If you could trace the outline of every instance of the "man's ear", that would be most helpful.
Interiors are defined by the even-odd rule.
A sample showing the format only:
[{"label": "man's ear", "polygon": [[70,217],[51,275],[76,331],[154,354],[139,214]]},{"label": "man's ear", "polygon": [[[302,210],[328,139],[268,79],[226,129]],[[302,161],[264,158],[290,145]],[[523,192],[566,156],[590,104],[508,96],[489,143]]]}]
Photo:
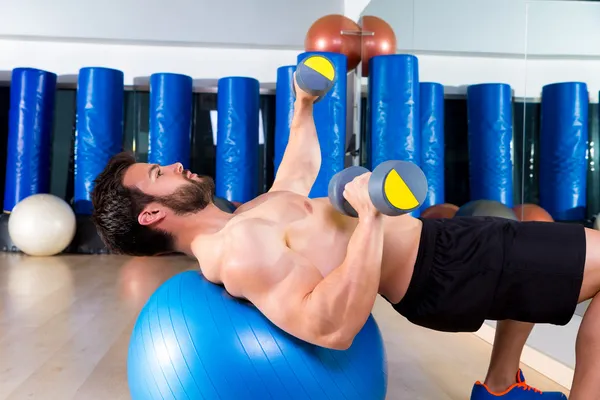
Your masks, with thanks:
[{"label": "man's ear", "polygon": [[166,215],[163,207],[157,206],[148,206],[140,213],[138,217],[138,221],[142,226],[146,226],[154,224],[164,219]]}]

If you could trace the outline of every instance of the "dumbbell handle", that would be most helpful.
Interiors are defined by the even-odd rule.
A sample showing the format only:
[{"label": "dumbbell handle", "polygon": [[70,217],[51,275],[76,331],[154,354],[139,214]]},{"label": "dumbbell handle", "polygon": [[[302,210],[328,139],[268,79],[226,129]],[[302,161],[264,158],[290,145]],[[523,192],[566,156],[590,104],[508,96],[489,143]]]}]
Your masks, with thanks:
[{"label": "dumbbell handle", "polygon": [[[414,164],[409,162],[392,160],[384,162],[377,166],[371,175],[368,185],[369,196],[376,209],[385,215],[396,216],[412,212],[420,207],[427,195],[427,180],[422,170]],[[353,166],[339,172],[331,179],[328,192],[330,201],[335,208],[343,214],[355,217],[359,215],[342,195],[346,185],[358,176],[368,172],[365,167]]]},{"label": "dumbbell handle", "polygon": [[346,185],[352,181],[356,177],[365,173],[369,172],[369,170],[360,166],[352,166],[341,171],[335,174],[329,182],[328,195],[330,202],[341,214],[354,217],[358,217],[358,214],[354,208],[348,202],[343,195]]}]

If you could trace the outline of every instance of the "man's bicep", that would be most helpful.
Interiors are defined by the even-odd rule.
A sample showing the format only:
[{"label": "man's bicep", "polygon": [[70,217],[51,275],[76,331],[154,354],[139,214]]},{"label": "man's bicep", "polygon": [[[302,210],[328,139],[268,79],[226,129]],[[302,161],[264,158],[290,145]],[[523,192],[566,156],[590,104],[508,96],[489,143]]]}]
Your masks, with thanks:
[{"label": "man's bicep", "polygon": [[270,192],[277,191],[290,191],[307,197],[315,181],[315,178],[308,168],[303,168],[302,166],[286,165],[282,164],[279,168],[273,184],[269,190]]}]

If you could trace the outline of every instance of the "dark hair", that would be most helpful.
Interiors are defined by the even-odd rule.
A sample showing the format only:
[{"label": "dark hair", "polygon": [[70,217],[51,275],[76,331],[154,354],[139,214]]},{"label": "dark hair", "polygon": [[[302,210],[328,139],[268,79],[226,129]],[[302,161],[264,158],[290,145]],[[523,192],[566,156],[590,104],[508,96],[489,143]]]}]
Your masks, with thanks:
[{"label": "dark hair", "polygon": [[126,187],[123,182],[125,170],[137,162],[132,154],[124,152],[113,156],[103,171],[99,174],[95,180],[91,196],[93,207],[92,219],[102,240],[111,252],[136,256],[148,256],[171,252],[174,248],[174,238],[166,232],[147,226],[141,225],[138,221],[138,216],[146,206],[156,199],[152,196],[144,193],[136,188]]}]

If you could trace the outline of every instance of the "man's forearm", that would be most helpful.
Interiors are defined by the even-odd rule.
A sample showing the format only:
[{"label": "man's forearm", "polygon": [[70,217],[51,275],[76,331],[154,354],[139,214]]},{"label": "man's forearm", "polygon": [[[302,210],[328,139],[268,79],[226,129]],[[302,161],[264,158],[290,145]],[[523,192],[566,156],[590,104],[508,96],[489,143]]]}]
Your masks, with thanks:
[{"label": "man's forearm", "polygon": [[360,220],[349,242],[347,255],[343,263],[324,279],[313,291],[307,300],[312,303],[308,307],[316,307],[315,314],[320,316],[321,329],[324,335],[330,335],[334,347],[350,343],[363,326],[371,312],[378,293],[380,281],[383,250],[383,219],[379,216]]},{"label": "man's forearm", "polygon": [[321,157],[320,146],[314,121],[313,114],[313,104],[309,102],[297,100],[294,106],[294,114],[290,129],[290,135],[282,163],[287,162],[291,163],[295,169],[303,174],[314,176],[315,180],[321,165]]}]

